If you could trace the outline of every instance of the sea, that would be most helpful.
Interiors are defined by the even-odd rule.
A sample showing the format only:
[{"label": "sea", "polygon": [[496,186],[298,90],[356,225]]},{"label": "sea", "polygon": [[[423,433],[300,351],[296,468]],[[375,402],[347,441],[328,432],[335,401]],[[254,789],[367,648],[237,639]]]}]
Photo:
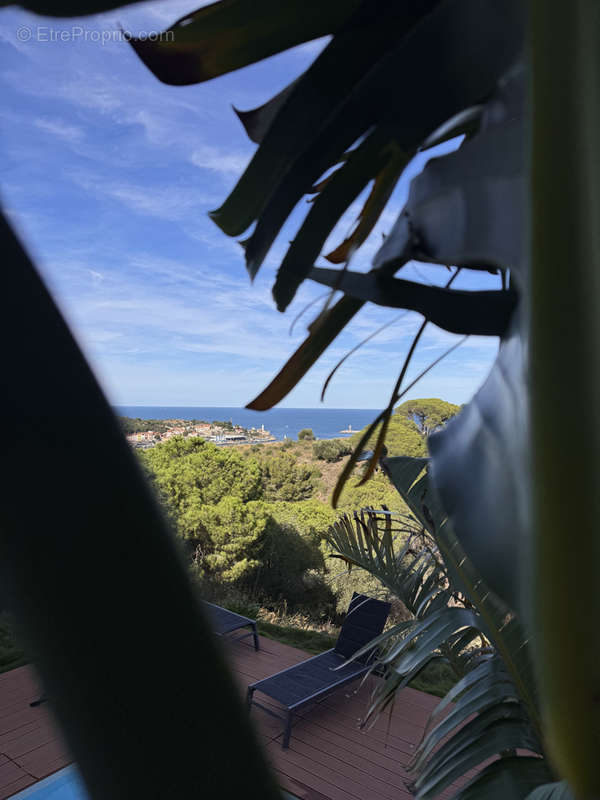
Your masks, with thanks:
[{"label": "sea", "polygon": [[311,429],[317,439],[346,438],[352,434],[341,431],[358,431],[371,422],[379,414],[377,409],[290,408],[276,408],[261,412],[235,407],[201,407],[149,406],[116,406],[115,411],[118,415],[146,419],[175,419],[212,421],[228,421],[247,429],[252,427],[259,428],[263,425],[278,441],[287,438],[297,439],[298,432],[305,428]]}]

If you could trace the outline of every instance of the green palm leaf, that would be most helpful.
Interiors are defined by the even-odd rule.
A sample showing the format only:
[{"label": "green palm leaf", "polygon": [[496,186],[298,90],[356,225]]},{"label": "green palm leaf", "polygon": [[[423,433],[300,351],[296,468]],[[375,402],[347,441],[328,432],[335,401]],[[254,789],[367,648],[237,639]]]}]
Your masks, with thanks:
[{"label": "green palm leaf", "polygon": [[495,761],[479,773],[465,786],[454,795],[453,800],[505,800],[509,798],[516,800],[522,800],[527,797],[534,787],[548,780],[548,770],[545,760],[536,757],[524,756],[510,756],[501,758]]},{"label": "green palm leaf", "polygon": [[[459,680],[432,713],[430,725],[415,755],[411,768],[417,775],[414,787],[418,797],[433,797],[448,788],[457,778],[504,752],[522,748],[543,755],[532,684],[528,683],[527,647],[520,627],[500,601],[492,597],[452,537],[447,518],[429,481],[426,469],[429,460],[401,458],[384,461],[385,470],[403,486],[403,496],[416,519],[411,526],[398,515],[370,510],[342,518],[331,528],[328,539],[336,555],[355,567],[366,569],[402,600],[415,619],[391,628],[356,654],[357,658],[377,646],[379,653],[373,668],[383,669],[384,677],[375,688],[363,725],[367,725],[393,703],[395,696],[434,658],[443,658],[453,666]],[[469,607],[449,605],[456,595],[455,574],[468,598]],[[483,637],[501,648],[482,656],[476,642]],[[438,546],[418,533],[406,534],[415,525],[428,531]],[[480,778],[486,784],[492,779],[483,769]],[[543,781],[552,777],[544,765]],[[476,779],[470,783],[470,791],[476,791]],[[531,703],[534,711],[533,721],[527,704]],[[498,653],[508,653],[506,661]]]},{"label": "green palm leaf", "polygon": [[416,795],[417,800],[425,800],[436,796],[471,769],[478,766],[486,760],[504,751],[524,747],[528,748],[537,741],[531,735],[527,726],[517,720],[504,719],[490,724],[477,738],[467,743],[462,750],[455,752],[444,761],[435,764],[435,768],[424,772],[415,783]]},{"label": "green palm leaf", "polygon": [[528,638],[519,621],[500,600],[486,586],[465,554],[454,533],[425,468],[429,460],[399,457],[387,459],[384,463],[387,474],[415,516],[432,535],[435,539],[453,584],[469,598],[479,613],[481,630],[494,645],[512,679],[522,701],[527,708],[532,723],[540,738],[542,727],[538,707],[537,692],[529,650],[526,644]]},{"label": "green palm leaf", "polygon": [[[503,719],[518,720],[527,724],[527,717],[522,707],[517,703],[510,701],[506,702],[496,703],[488,709],[481,711],[452,735],[443,748],[438,749],[432,757],[434,751],[440,740],[438,737],[428,736],[420,750],[411,769],[417,772],[426,766],[428,775],[436,770],[436,765],[452,757],[455,751],[461,751],[467,743],[471,745],[475,743],[482,732],[491,724]],[[530,735],[530,728],[527,734]]]}]

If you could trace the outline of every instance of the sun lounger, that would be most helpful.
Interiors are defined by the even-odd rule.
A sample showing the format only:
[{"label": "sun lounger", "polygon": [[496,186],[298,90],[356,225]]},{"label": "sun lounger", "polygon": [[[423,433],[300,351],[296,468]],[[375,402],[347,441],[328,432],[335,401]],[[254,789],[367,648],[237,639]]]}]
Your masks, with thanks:
[{"label": "sun lounger", "polygon": [[[343,666],[347,659],[382,632],[390,609],[390,604],[354,593],[336,644],[334,648],[250,685],[247,694],[247,701],[250,709],[253,703],[268,713],[283,720],[285,724],[282,746],[288,748],[294,714],[308,704],[321,699],[332,692],[364,675],[369,669],[369,663],[375,652],[371,650],[355,661]],[[254,692],[259,692],[277,701],[284,708],[284,713],[280,714],[254,699]]]},{"label": "sun lounger", "polygon": [[259,642],[257,630],[256,621],[208,602],[204,600],[203,605],[207,613],[213,629],[217,634],[221,635],[248,627],[250,631],[236,638],[242,639],[248,636],[253,636],[255,650],[259,651]]}]

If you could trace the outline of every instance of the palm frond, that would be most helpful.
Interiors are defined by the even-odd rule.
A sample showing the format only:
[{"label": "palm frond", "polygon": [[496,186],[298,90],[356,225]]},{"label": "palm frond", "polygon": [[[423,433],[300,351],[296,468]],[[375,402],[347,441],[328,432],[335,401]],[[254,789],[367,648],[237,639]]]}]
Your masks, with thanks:
[{"label": "palm frond", "polygon": [[[469,792],[475,796],[479,780],[487,787],[492,779],[500,785],[505,781],[496,770],[491,778],[485,767],[486,762],[520,749],[537,755],[536,780],[551,781],[552,775],[546,764],[536,719],[529,712],[531,698],[527,678],[517,673],[527,664],[527,645],[514,616],[487,590],[450,535],[447,519],[428,481],[426,459],[391,459],[384,463],[389,473],[406,481],[403,496],[413,513],[409,517],[365,509],[351,517],[344,515],[329,531],[328,539],[336,557],[375,576],[387,590],[401,600],[414,618],[391,628],[353,656],[357,658],[377,646],[378,654],[372,668],[384,673],[372,694],[370,704],[362,724],[369,727],[385,709],[390,708],[399,692],[434,659],[442,659],[453,668],[458,681],[433,711],[428,727],[410,767],[415,777],[412,788],[418,798],[434,798],[472,769],[481,770],[469,784]],[[530,790],[537,785],[524,777],[514,785]],[[516,789],[506,799],[525,796]],[[520,775],[521,763],[514,770]]]}]

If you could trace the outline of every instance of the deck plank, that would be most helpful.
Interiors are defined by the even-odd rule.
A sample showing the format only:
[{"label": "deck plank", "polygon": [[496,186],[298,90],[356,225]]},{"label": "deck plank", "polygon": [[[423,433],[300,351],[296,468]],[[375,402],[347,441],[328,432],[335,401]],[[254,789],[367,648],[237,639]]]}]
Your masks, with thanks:
[{"label": "deck plank", "polygon": [[[358,693],[355,686],[346,687],[311,708],[302,709],[296,719],[289,748],[285,751],[281,746],[283,723],[258,708],[252,707],[251,720],[284,789],[302,800],[408,800],[411,796],[406,786],[406,768],[414,753],[431,712],[439,700],[416,690],[405,689],[396,702],[390,723],[386,716],[377,721],[371,730],[361,731],[358,724],[365,713],[371,689],[376,678],[370,677]],[[40,685],[31,667],[21,667],[0,676],[0,800],[4,799],[72,762],[52,719],[49,702],[31,709],[29,703],[41,695]],[[255,652],[250,639],[237,641],[222,637],[223,651],[233,670],[241,697],[245,697],[247,685],[298,663],[309,657],[302,650],[260,636],[260,650]],[[256,699],[275,710],[279,708],[276,702],[262,695]]]}]

